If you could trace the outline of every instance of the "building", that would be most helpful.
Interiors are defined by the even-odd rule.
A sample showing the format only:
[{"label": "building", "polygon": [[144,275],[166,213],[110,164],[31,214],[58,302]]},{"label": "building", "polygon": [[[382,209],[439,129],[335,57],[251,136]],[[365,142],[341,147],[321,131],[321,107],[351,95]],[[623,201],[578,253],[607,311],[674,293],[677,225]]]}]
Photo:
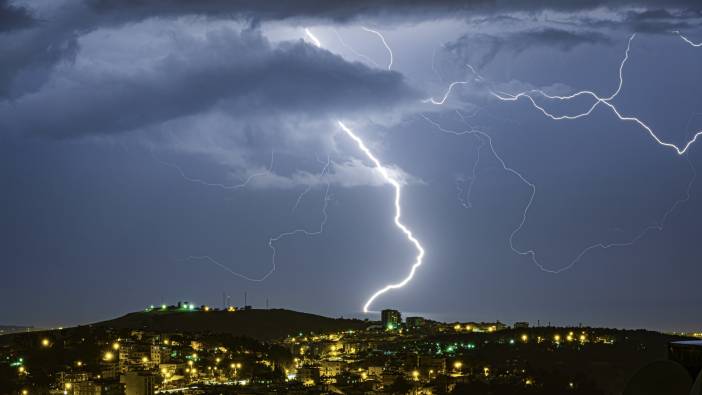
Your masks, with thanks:
[{"label": "building", "polygon": [[381,319],[383,328],[392,330],[398,328],[402,322],[401,313],[396,310],[386,309],[381,311]]},{"label": "building", "polygon": [[691,341],[678,341],[670,342],[668,348],[668,359],[677,362],[687,369],[693,378],[697,376],[702,369],[702,340],[693,340]]},{"label": "building", "polygon": [[320,361],[319,372],[321,377],[335,377],[341,373],[344,365],[341,361]]},{"label": "building", "polygon": [[406,320],[406,324],[409,329],[415,329],[413,330],[422,329],[425,325],[426,323],[424,318],[422,317],[407,317]]},{"label": "building", "polygon": [[529,328],[529,323],[527,322],[515,322],[514,324],[514,328],[517,329],[525,329]]},{"label": "building", "polygon": [[142,372],[129,372],[120,376],[120,383],[124,384],[125,395],[154,395],[155,383],[155,376],[151,374]]},{"label": "building", "polygon": [[299,381],[306,385],[313,385],[320,382],[320,370],[319,366],[304,366],[298,369],[297,378]]},{"label": "building", "polygon": [[72,395],[124,395],[124,385],[115,381],[91,381],[93,380],[77,383],[72,386],[73,391]]}]

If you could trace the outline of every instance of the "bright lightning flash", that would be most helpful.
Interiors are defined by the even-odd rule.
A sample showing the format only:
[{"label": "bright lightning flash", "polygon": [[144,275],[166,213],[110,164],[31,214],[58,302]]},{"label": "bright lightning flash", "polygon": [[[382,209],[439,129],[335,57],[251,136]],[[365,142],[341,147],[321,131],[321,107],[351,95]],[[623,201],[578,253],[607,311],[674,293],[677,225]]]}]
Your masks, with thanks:
[{"label": "bright lightning flash", "polygon": [[378,36],[382,42],[389,54],[389,63],[387,67],[388,71],[389,69],[390,71],[393,64],[393,54],[392,50],[388,44],[383,34],[378,31],[368,28],[363,26],[362,29],[367,32],[372,33]]},{"label": "bright lightning flash", "polygon": [[674,34],[676,34],[683,40],[690,45],[694,47],[702,47],[702,42],[696,43],[692,41],[688,38],[680,33],[680,31],[673,31]]},{"label": "bright lightning flash", "polygon": [[[579,91],[573,94],[562,96],[554,95],[550,95],[541,90],[533,90],[512,94],[491,92],[493,96],[502,101],[516,101],[522,98],[525,98],[530,101],[532,105],[546,116],[554,120],[572,120],[589,116],[595,109],[598,105],[602,104],[608,107],[615,115],[619,120],[638,124],[657,143],[662,146],[673,149],[679,155],[683,155],[696,141],[702,134],[702,130],[697,131],[687,143],[681,146],[662,140],[650,126],[637,117],[633,116],[625,116],[620,111],[611,101],[621,92],[624,81],[623,72],[624,67],[628,59],[632,42],[637,34],[632,34],[629,39],[624,57],[619,67],[619,83],[617,88],[612,95],[605,97],[600,96],[592,91],[588,90]],[[580,96],[590,96],[595,100],[591,106],[585,111],[574,115],[557,115],[547,111],[544,107],[537,104],[531,94],[537,94],[547,99],[551,100],[568,101]],[[683,36],[681,36],[685,41],[694,46],[697,46]]]},{"label": "bright lightning flash", "polygon": [[414,246],[417,251],[416,259],[410,270],[409,274],[399,283],[388,285],[374,293],[367,301],[363,307],[364,313],[368,313],[371,305],[376,298],[390,290],[400,288],[406,285],[413,277],[418,267],[422,265],[425,250],[409,229],[401,222],[401,186],[400,182],[396,180],[367,147],[361,138],[359,137],[341,121],[338,122],[339,127],[356,143],[358,147],[373,164],[385,180],[395,188],[395,196],[394,200],[395,210],[394,222],[397,228],[401,230],[407,238]]},{"label": "bright lightning flash", "polygon": [[309,28],[305,28],[304,31],[307,36],[313,43],[313,44],[319,48],[321,48],[321,43],[319,39],[311,32]]},{"label": "bright lightning flash", "polygon": [[[702,130],[697,131],[685,145],[680,146],[661,140],[651,127],[637,117],[623,115],[620,111],[612,102],[622,90],[624,82],[624,68],[629,58],[631,44],[637,34],[632,34],[629,38],[624,56],[619,66],[619,82],[615,91],[610,96],[601,96],[590,90],[584,90],[568,95],[550,95],[542,90],[536,89],[513,94],[490,90],[491,95],[502,101],[517,101],[522,98],[528,100],[533,107],[549,118],[556,121],[577,119],[589,116],[600,104],[609,108],[619,120],[636,123],[650,135],[655,142],[664,147],[671,148],[680,156],[684,155],[702,134]],[[526,224],[527,216],[536,194],[536,187],[520,173],[513,169],[506,166],[505,162],[498,156],[493,146],[490,137],[483,132],[476,130],[456,131],[444,129],[436,122],[422,115],[423,118],[442,132],[457,135],[477,135],[486,138],[494,156],[500,161],[503,169],[518,177],[533,190],[522,214],[522,219],[518,226],[511,233],[509,239],[510,249],[517,254],[529,256],[533,262],[543,271],[551,273],[559,273],[569,269],[579,262],[590,250],[631,246],[644,237],[649,231],[654,230],[662,231],[669,215],[681,204],[689,201],[692,187],[696,177],[695,169],[689,161],[692,176],[688,185],[685,196],[675,201],[673,205],[668,209],[657,223],[647,226],[632,238],[627,241],[606,243],[602,242],[593,244],[585,248],[571,261],[567,265],[557,269],[548,269],[538,261],[535,250],[520,250],[514,246],[514,238]],[[587,110],[576,114],[554,114],[535,101],[534,96],[538,96],[549,100],[568,101],[582,96],[591,97],[594,101]],[[437,105],[445,104],[453,89],[459,85],[467,85],[471,81],[454,81],[450,85],[441,99],[429,98],[422,102]],[[695,43],[679,33],[675,31],[685,42],[694,47],[701,47],[702,43]],[[484,80],[473,67],[467,65],[475,77],[475,82]],[[475,164],[472,171],[475,179]]]}]

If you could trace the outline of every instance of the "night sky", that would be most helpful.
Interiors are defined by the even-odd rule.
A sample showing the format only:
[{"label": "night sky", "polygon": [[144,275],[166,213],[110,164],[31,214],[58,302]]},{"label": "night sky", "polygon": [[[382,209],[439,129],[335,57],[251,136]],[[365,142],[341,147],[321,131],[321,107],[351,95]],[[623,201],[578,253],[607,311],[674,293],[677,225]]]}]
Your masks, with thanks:
[{"label": "night sky", "polygon": [[[389,307],[442,320],[495,320],[679,330],[701,329],[702,181],[694,179],[702,164],[702,138],[678,154],[702,127],[702,45],[702,6],[699,1],[431,1],[325,1],[273,2],[209,0],[0,0],[0,301],[0,324],[54,326],[93,322],[157,304],[181,300],[221,307],[223,291],[241,306],[245,291],[253,307],[279,307],[334,316],[361,316],[364,303],[376,290],[406,278],[417,251],[394,224],[394,189],[336,122],[341,121],[359,135],[393,178],[402,184],[402,220],[426,249],[425,260],[407,286],[381,295],[371,306],[374,311]],[[596,101],[618,92],[620,66],[629,46],[620,92],[606,103]],[[594,92],[564,99],[544,97],[585,91]],[[534,99],[507,100],[523,91]],[[635,117],[651,129],[617,116]]]}]

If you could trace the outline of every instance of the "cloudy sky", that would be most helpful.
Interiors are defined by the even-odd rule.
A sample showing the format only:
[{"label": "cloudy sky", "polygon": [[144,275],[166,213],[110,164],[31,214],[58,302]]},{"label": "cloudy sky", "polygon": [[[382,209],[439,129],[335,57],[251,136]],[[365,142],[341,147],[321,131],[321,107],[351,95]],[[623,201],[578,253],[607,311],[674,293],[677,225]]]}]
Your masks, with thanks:
[{"label": "cloudy sky", "polygon": [[383,286],[405,280],[417,251],[393,222],[395,190],[337,122],[341,121],[357,134],[402,189],[402,219],[427,252],[408,285],[377,297],[370,309],[390,307],[443,320],[502,320],[670,329],[700,329],[702,185],[695,180],[702,158],[694,136],[702,129],[702,8],[698,1],[515,1],[417,1],[259,2],[212,0],[0,0],[0,299],[0,324],[63,325],[96,321],[150,305],[185,300],[219,307],[224,292],[238,305],[247,291],[249,303],[338,316],[359,316],[366,300]]}]

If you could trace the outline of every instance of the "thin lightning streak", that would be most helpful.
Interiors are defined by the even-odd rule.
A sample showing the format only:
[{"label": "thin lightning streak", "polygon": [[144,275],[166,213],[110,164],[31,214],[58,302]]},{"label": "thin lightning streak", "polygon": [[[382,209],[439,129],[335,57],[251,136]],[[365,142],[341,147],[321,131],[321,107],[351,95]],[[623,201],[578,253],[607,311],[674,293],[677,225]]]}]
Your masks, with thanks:
[{"label": "thin lightning streak", "polygon": [[[222,264],[210,256],[191,256],[187,259],[194,260],[204,260],[214,264],[236,276],[252,282],[263,282],[276,270],[277,266],[276,262],[277,254],[275,243],[285,238],[300,234],[307,236],[314,236],[322,234],[328,219],[327,209],[331,198],[330,192],[331,184],[327,182],[323,200],[322,215],[323,219],[320,223],[318,230],[314,231],[307,230],[302,228],[282,233],[274,237],[269,238],[268,247],[272,250],[271,261],[271,269],[259,278],[253,278],[237,272],[227,266]],[[322,170],[319,177],[324,178],[328,172],[331,162],[329,157],[326,164]]]},{"label": "thin lightning streak", "polygon": [[370,306],[377,297],[393,289],[401,288],[409,282],[413,277],[418,267],[422,265],[425,250],[409,229],[401,222],[401,185],[396,179],[392,177],[388,171],[366,146],[362,139],[358,136],[342,122],[338,121],[339,127],[356,143],[358,147],[373,164],[385,180],[392,185],[395,191],[394,205],[395,209],[394,223],[402,232],[413,245],[417,251],[416,259],[410,270],[409,274],[399,283],[388,285],[374,293],[367,301],[363,307],[364,313],[368,313]]},{"label": "thin lightning streak", "polygon": [[692,41],[685,36],[680,33],[682,32],[675,30],[677,31],[673,31],[674,34],[676,34],[683,40],[690,45],[694,47],[702,47],[702,42],[698,43],[696,43]]},{"label": "thin lightning streak", "polygon": [[313,34],[309,28],[305,28],[304,31],[307,36],[313,43],[313,44],[319,48],[321,48],[321,43],[319,39]]},{"label": "thin lightning streak", "polygon": [[583,257],[591,251],[597,249],[601,249],[605,250],[615,247],[626,247],[634,245],[652,230],[663,231],[663,228],[668,218],[675,210],[680,205],[690,200],[691,196],[691,191],[697,176],[696,170],[687,157],[686,160],[691,170],[692,176],[687,186],[685,196],[675,201],[671,207],[667,210],[656,224],[650,225],[641,230],[637,235],[627,241],[607,243],[602,242],[593,244],[585,248],[572,260],[566,265],[558,269],[551,269],[547,268],[540,263],[537,258],[537,254],[535,250],[520,250],[514,246],[514,237],[522,230],[526,223],[529,211],[535,198],[536,192],[536,186],[525,178],[521,173],[507,166],[505,162],[496,152],[490,136],[484,132],[473,129],[462,131],[456,131],[443,128],[440,124],[421,114],[421,117],[431,124],[438,130],[442,132],[459,136],[462,135],[479,135],[486,138],[492,153],[499,162],[504,170],[516,176],[524,183],[531,188],[532,192],[522,214],[522,219],[518,226],[511,232],[508,240],[510,249],[516,254],[524,256],[529,256],[532,262],[542,271],[553,274],[558,274],[570,269],[583,259]]},{"label": "thin lightning streak", "polygon": [[446,102],[452,91],[455,86],[460,85],[466,85],[471,83],[473,81],[455,81],[451,83],[450,84],[447,90],[441,99],[438,100],[432,97],[421,101],[424,103],[430,103],[436,105],[442,105]]},{"label": "thin lightning streak", "polygon": [[182,178],[189,182],[198,184],[210,187],[214,187],[227,190],[234,190],[244,188],[255,178],[264,176],[270,173],[273,169],[275,156],[273,150],[271,153],[271,158],[270,163],[266,171],[251,174],[242,182],[238,184],[226,184],[209,182],[201,179],[188,176],[181,167],[173,163],[167,162],[157,158],[152,149],[151,154],[156,161],[165,166],[170,167],[178,171]]},{"label": "thin lightning streak", "polygon": [[436,67],[436,57],[439,47],[435,47],[432,54],[431,68],[435,75],[438,77],[439,81],[444,82],[443,78],[439,72]]},{"label": "thin lightning streak", "polygon": [[[306,195],[306,194],[310,192],[313,187],[313,183],[309,183],[305,189],[299,194],[294,205],[293,206],[292,210],[293,214],[296,211],[302,200]],[[329,164],[322,162],[317,156],[317,161],[319,162],[326,167]],[[321,170],[324,171],[324,168]]]},{"label": "thin lightning streak", "polygon": [[382,42],[389,54],[389,63],[387,67],[388,71],[389,69],[390,71],[393,64],[393,53],[385,38],[381,32],[362,26],[363,30],[374,34],[378,36]]},{"label": "thin lightning streak", "polygon": [[[471,198],[473,187],[477,178],[477,169],[479,165],[481,157],[481,151],[485,144],[484,140],[476,136],[479,142],[479,144],[476,150],[476,158],[473,164],[472,168],[471,175],[467,182],[467,186],[463,188],[457,185],[459,200],[462,206],[466,208],[472,208]],[[465,183],[467,181],[461,180]]]},{"label": "thin lightning streak", "polygon": [[[564,96],[554,95],[550,95],[541,90],[534,90],[513,94],[490,92],[493,96],[502,101],[516,101],[522,98],[528,99],[534,107],[540,111],[546,116],[554,120],[571,120],[585,117],[591,114],[599,104],[605,105],[616,115],[619,120],[629,122],[633,122],[637,124],[646,131],[655,142],[664,147],[674,149],[678,155],[683,155],[697,140],[702,134],[702,130],[697,131],[683,146],[679,146],[673,143],[667,142],[661,139],[650,126],[636,117],[623,115],[615,105],[610,102],[621,92],[624,80],[622,71],[628,59],[632,40],[637,36],[634,34],[629,38],[624,58],[620,64],[619,69],[619,83],[615,92],[611,95],[607,97],[602,97],[591,91],[587,90],[580,91],[573,94]],[[543,107],[537,104],[531,94],[533,93],[538,94],[548,99],[553,100],[567,101],[583,95],[590,96],[596,100],[587,111],[573,115],[556,115],[548,111]]]},{"label": "thin lightning streak", "polygon": [[374,60],[367,56],[361,53],[356,50],[346,42],[336,28],[334,31],[339,41],[342,45],[343,46],[356,56],[368,62],[376,67],[380,67],[377,62],[374,61]]},{"label": "thin lightning streak", "polygon": [[451,94],[454,88],[459,85],[466,85],[470,84],[474,81],[482,81],[483,79],[471,65],[466,65],[471,71],[474,75],[474,80],[457,81],[451,82],[448,87],[442,98],[437,100],[433,97],[428,98],[422,101],[422,103],[430,103],[436,105],[443,105],[447,100]]}]

